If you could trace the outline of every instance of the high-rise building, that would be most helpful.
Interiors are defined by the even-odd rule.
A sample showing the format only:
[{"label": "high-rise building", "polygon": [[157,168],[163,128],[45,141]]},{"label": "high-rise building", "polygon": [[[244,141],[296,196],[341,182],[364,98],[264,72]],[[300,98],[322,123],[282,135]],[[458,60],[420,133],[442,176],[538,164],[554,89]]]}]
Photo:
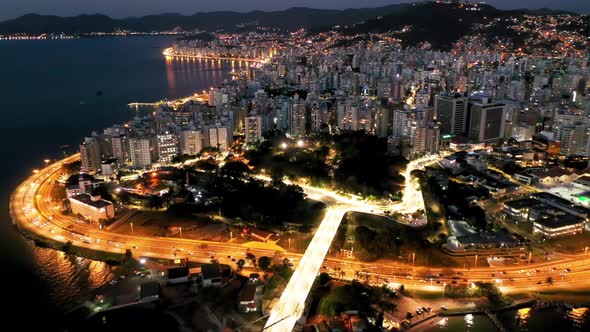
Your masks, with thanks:
[{"label": "high-rise building", "polygon": [[424,152],[428,154],[434,154],[439,152],[440,148],[440,129],[438,123],[432,122],[426,125],[425,138],[425,143]]},{"label": "high-rise building", "polygon": [[85,173],[98,173],[101,169],[101,158],[100,147],[99,143],[97,139],[93,137],[85,137],[84,142],[80,144],[81,164],[81,171]]},{"label": "high-rise building", "polygon": [[233,141],[231,131],[228,127],[219,125],[221,126],[208,127],[205,131],[207,134],[205,141],[207,146],[211,146],[212,147],[217,148],[221,151],[226,151],[231,145]]},{"label": "high-rise building", "polygon": [[182,131],[180,134],[180,150],[181,154],[194,155],[198,154],[202,150],[203,146],[203,139],[201,130],[189,130],[187,131]]},{"label": "high-rise building", "polygon": [[471,141],[476,143],[497,141],[504,137],[506,108],[504,104],[491,102],[488,97],[482,97],[480,98],[474,98],[469,100],[469,106],[470,118],[468,132],[468,137]]},{"label": "high-rise building", "polygon": [[434,110],[436,115],[436,119],[440,124],[440,131],[442,135],[462,135],[466,132],[467,118],[468,102],[467,98],[459,95],[446,95],[436,95],[434,102]]},{"label": "high-rise building", "polygon": [[245,118],[245,140],[247,144],[251,144],[259,142],[262,140],[262,120],[260,116],[254,114]]},{"label": "high-rise building", "polygon": [[175,133],[165,132],[157,135],[157,146],[159,161],[166,163],[171,162],[173,158],[179,154],[179,145],[178,138]]},{"label": "high-rise building", "polygon": [[589,138],[590,134],[590,126],[585,123],[578,123],[580,124],[562,126],[559,131],[560,153],[562,155],[575,155],[590,156],[589,146],[590,142]]},{"label": "high-rise building", "polygon": [[306,112],[306,106],[304,101],[297,97],[290,103],[289,126],[289,132],[292,137],[304,136],[306,133],[306,119],[307,121]]},{"label": "high-rise building", "polygon": [[134,138],[129,138],[129,146],[131,163],[133,168],[143,168],[147,167],[151,165],[151,161],[150,140],[147,138]]}]

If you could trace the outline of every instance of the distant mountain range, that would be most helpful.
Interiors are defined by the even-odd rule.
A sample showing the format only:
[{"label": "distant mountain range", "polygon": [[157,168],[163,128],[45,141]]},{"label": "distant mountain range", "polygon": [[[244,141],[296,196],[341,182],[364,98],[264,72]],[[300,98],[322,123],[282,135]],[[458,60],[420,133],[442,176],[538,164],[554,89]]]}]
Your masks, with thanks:
[{"label": "distant mountain range", "polygon": [[266,12],[262,11],[254,11],[245,13],[224,11],[208,12],[200,12],[189,16],[173,13],[116,19],[100,14],[65,17],[47,15],[29,14],[10,20],[0,22],[0,34],[6,34],[25,33],[30,34],[55,33],[80,34],[94,32],[113,32],[117,29],[145,32],[170,30],[176,27],[180,27],[186,30],[200,29],[209,31],[222,30],[235,31],[250,26],[252,27],[256,25],[274,27],[288,31],[294,31],[301,28],[322,27],[329,27],[335,25],[356,23],[385,14],[397,11],[405,5],[392,5],[383,7],[336,10],[327,10],[297,7],[279,11]]},{"label": "distant mountain range", "polygon": [[283,31],[294,31],[302,28],[318,31],[330,29],[337,25],[345,33],[370,32],[381,32],[401,29],[405,26],[413,26],[406,36],[408,40],[425,40],[431,42],[434,47],[444,48],[470,30],[473,24],[483,23],[492,18],[504,16],[573,14],[568,12],[545,9],[531,10],[500,10],[488,5],[479,5],[479,11],[460,10],[462,4],[441,4],[433,2],[420,2],[413,4],[398,4],[380,7],[338,10],[328,10],[297,7],[273,12],[255,11],[245,13],[224,11],[210,12],[200,12],[189,16],[173,13],[116,19],[100,14],[65,17],[46,15],[28,14],[15,19],[0,22],[0,34],[14,34],[18,33],[33,34],[51,33],[84,34],[95,32],[113,32],[118,29],[140,32],[165,31],[179,27],[185,30],[193,30],[197,29],[211,31],[221,30],[228,31],[250,30],[260,26],[277,28]]}]

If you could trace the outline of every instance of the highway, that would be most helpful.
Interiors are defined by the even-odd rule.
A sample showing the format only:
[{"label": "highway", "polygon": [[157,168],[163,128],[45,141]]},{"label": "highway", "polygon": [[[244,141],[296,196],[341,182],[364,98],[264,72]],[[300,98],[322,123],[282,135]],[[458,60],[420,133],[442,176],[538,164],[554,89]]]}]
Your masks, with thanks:
[{"label": "highway", "polygon": [[[474,281],[495,282],[504,293],[556,289],[590,288],[590,254],[554,256],[552,260],[497,268],[479,267],[475,269],[455,268],[453,275],[448,275],[447,269],[415,266],[392,261],[364,263],[348,259],[325,258],[327,252],[345,213],[350,211],[377,213],[386,207],[373,205],[352,198],[344,197],[333,192],[308,186],[302,186],[308,197],[323,202],[327,207],[327,212],[304,255],[256,248],[246,248],[240,244],[161,237],[146,237],[112,233],[83,222],[78,222],[74,216],[63,215],[59,213],[61,202],[51,201],[52,191],[62,173],[62,166],[80,159],[79,154],[75,154],[36,172],[18,186],[11,196],[10,211],[13,221],[26,231],[64,243],[70,240],[76,246],[105,252],[124,253],[129,248],[135,257],[174,258],[187,256],[190,260],[205,262],[214,257],[222,263],[233,265],[231,258],[243,258],[247,251],[258,257],[279,255],[289,258],[295,267],[294,273],[279,301],[272,311],[266,326],[266,330],[291,331],[303,312],[307,296],[316,276],[321,272],[327,272],[340,278],[368,280],[372,284],[406,285],[407,289],[437,292],[442,292],[444,285],[459,283],[470,284]],[[408,213],[424,207],[417,183],[409,178],[410,171],[434,161],[437,157],[430,157],[414,162],[406,173],[406,188],[402,202],[388,208]],[[553,279],[553,286],[546,285],[547,276]]]}]

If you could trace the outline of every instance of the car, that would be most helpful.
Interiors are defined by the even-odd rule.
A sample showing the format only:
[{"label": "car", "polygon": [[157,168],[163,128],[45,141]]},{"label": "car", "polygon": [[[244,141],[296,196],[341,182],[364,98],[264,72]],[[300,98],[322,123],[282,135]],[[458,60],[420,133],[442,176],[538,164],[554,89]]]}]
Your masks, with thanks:
[{"label": "car", "polygon": [[115,285],[119,282],[116,280],[112,280],[108,283],[111,285]]},{"label": "car", "polygon": [[540,281],[539,281],[535,284],[539,284],[538,285],[543,283]]},{"label": "car", "polygon": [[445,305],[441,305],[440,308],[442,310],[448,310],[448,309]]},{"label": "car", "polygon": [[566,273],[571,271],[571,269],[567,268],[566,267],[563,271]]}]

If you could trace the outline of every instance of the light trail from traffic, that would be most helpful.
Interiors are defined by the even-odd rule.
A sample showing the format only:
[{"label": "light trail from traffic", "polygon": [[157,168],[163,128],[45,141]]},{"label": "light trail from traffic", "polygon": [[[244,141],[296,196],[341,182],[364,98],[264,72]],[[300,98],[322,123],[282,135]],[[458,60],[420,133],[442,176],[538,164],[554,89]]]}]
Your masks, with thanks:
[{"label": "light trail from traffic", "polygon": [[[384,206],[370,204],[357,199],[343,196],[331,191],[307,186],[302,186],[308,197],[324,202],[327,207],[326,214],[305,254],[283,253],[285,257],[290,258],[295,267],[295,271],[266,325],[268,330],[291,331],[304,310],[306,299],[316,277],[320,271],[338,271],[345,274],[339,277],[346,279],[356,279],[360,270],[372,283],[394,285],[405,284],[410,290],[441,291],[445,284],[485,281],[496,283],[506,293],[553,289],[590,288],[590,254],[564,255],[556,259],[526,265],[499,267],[480,267],[476,269],[460,268],[453,269],[457,274],[429,278],[421,273],[410,275],[411,265],[398,262],[369,263],[325,257],[345,213],[353,211],[367,213],[379,212]],[[195,261],[206,262],[213,256],[223,264],[232,264],[230,257],[244,256],[247,250],[257,256],[274,256],[276,251],[255,248],[247,249],[240,244],[162,237],[146,237],[115,233],[98,229],[89,224],[76,222],[76,217],[59,214],[59,202],[52,202],[51,193],[62,172],[63,165],[79,160],[79,153],[37,171],[13,191],[10,203],[10,213],[14,222],[27,231],[63,243],[71,241],[74,246],[105,252],[124,254],[126,249],[131,249],[136,257],[172,258],[185,257]],[[392,206],[407,212],[414,211],[424,206],[417,183],[409,178],[410,172],[434,161],[437,157],[430,157],[413,162],[405,172],[406,184],[403,201]],[[427,269],[432,275],[444,273],[448,269],[415,266],[416,269]],[[546,280],[550,276],[553,280],[553,285],[548,287]]]}]

